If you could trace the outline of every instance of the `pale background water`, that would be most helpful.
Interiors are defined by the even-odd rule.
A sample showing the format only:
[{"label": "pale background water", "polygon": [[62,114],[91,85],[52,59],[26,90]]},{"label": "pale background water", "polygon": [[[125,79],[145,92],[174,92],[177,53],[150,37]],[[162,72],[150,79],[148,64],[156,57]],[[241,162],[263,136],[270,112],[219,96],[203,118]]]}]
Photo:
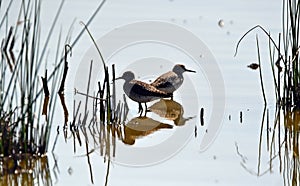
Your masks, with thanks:
[{"label": "pale background water", "polygon": [[[281,1],[261,0],[246,1],[242,0],[229,0],[225,1],[215,0],[209,1],[181,0],[155,0],[149,1],[127,0],[120,1],[112,0],[105,4],[89,27],[94,37],[98,38],[118,27],[134,22],[150,20],[169,22],[181,26],[193,33],[201,39],[211,51],[219,65],[224,80],[226,95],[226,107],[221,130],[212,145],[205,152],[200,152],[201,137],[191,138],[189,142],[181,151],[171,158],[159,164],[145,167],[136,167],[124,166],[112,163],[110,169],[108,185],[283,185],[282,177],[279,173],[279,166],[275,163],[272,174],[269,172],[260,177],[250,174],[241,165],[242,160],[236,149],[236,143],[240,153],[247,157],[246,167],[253,172],[257,172],[258,154],[258,146],[260,127],[263,108],[263,100],[260,88],[258,71],[253,71],[247,68],[248,64],[257,61],[255,32],[249,35],[241,44],[237,57],[234,57],[235,47],[240,37],[250,28],[258,24],[263,26],[277,37],[277,33],[281,31]],[[84,148],[75,154],[73,152],[72,139],[66,144],[61,134],[55,150],[57,157],[59,172],[57,180],[52,172],[53,185],[91,185],[89,172],[86,158],[79,156],[85,154]],[[100,1],[67,0],[57,27],[62,26],[63,33],[66,33],[72,21],[76,18],[73,33],[74,37],[82,28],[78,21],[86,21],[98,5]],[[70,66],[66,88],[67,101],[70,109],[72,104],[75,73],[84,53],[93,45],[86,33],[73,50],[73,55],[69,60]],[[266,81],[267,99],[271,118],[274,114],[274,100],[270,69],[267,61],[267,39],[261,32],[257,32],[260,37],[265,71],[264,77]],[[106,165],[100,155],[94,152],[91,156],[95,185],[104,185],[106,172]],[[58,5],[58,1],[43,1],[42,14],[45,31],[53,18],[54,10]],[[262,172],[268,169],[269,153],[265,151],[266,147],[264,142],[261,167]],[[56,136],[56,125],[62,125],[63,120],[58,107],[58,115],[54,124],[52,138]],[[52,168],[54,163],[51,155],[49,154],[49,164]],[[209,105],[204,92],[203,105]],[[243,121],[241,124],[239,112],[243,111]],[[218,23],[222,19],[225,25],[221,28]],[[198,130],[200,134],[202,129],[198,124]],[[206,117],[210,116],[209,108]],[[121,53],[118,60],[122,59]],[[58,34],[58,28],[54,34]]]}]

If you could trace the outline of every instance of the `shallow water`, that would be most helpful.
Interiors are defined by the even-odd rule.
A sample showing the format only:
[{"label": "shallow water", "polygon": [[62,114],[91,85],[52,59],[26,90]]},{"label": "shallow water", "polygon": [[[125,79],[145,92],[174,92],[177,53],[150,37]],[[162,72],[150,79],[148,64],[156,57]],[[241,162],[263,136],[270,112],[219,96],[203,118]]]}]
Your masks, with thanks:
[{"label": "shallow water", "polygon": [[[90,149],[96,148],[96,152],[90,154],[94,185],[104,185],[106,177],[109,185],[264,185],[283,185],[284,181],[279,171],[279,161],[273,161],[272,173],[268,171],[261,176],[257,176],[259,161],[260,163],[260,174],[269,169],[269,154],[266,150],[265,132],[263,136],[261,159],[259,160],[259,137],[264,105],[260,87],[258,71],[250,70],[247,65],[257,60],[255,37],[254,33],[248,36],[242,43],[239,49],[238,55],[234,57],[235,47],[239,38],[251,27],[260,24],[276,35],[280,31],[281,21],[281,2],[267,1],[246,1],[230,0],[225,3],[216,0],[200,2],[189,0],[184,2],[173,0],[144,2],[136,1],[108,1],[89,27],[95,39],[102,38],[107,34],[128,24],[143,21],[157,21],[169,23],[182,27],[197,36],[209,49],[219,68],[226,92],[212,92],[215,74],[208,74],[204,66],[207,55],[202,56],[201,63],[197,65],[198,61],[174,47],[160,43],[146,42],[133,44],[125,47],[111,56],[105,56],[110,64],[116,64],[116,74],[120,75],[126,69],[143,69],[143,65],[153,66],[137,72],[137,77],[145,81],[152,80],[157,75],[170,69],[173,63],[182,62],[189,68],[197,70],[197,74],[184,74],[186,80],[175,96],[174,100],[180,103],[184,110],[184,117],[195,117],[185,122],[185,126],[177,126],[171,121],[151,113],[147,116],[157,121],[171,125],[172,129],[161,129],[143,137],[136,139],[134,146],[125,145],[117,139],[116,152],[107,172],[107,163],[97,150],[98,146],[89,145]],[[76,148],[76,153],[74,153],[72,137],[70,133],[66,143],[61,132],[54,151],[55,158],[49,153],[48,158],[50,168],[55,167],[54,160],[56,159],[58,166],[51,171],[51,179],[55,185],[92,185],[90,171],[87,161],[85,145]],[[66,87],[66,98],[69,109],[73,108],[73,89],[78,87],[76,79],[78,72],[84,71],[80,65],[89,48],[93,47],[87,33],[73,50],[73,56],[69,59],[70,67]],[[67,1],[59,24],[68,27],[76,16],[77,20],[74,25],[74,36],[83,28],[77,21],[86,21],[97,5],[98,1],[85,2],[78,0],[76,1]],[[275,115],[273,86],[268,60],[267,39],[260,31],[259,35],[264,64],[264,77],[266,84],[267,100],[271,123]],[[222,117],[217,127],[215,138],[206,150],[200,147],[209,126],[214,125],[213,120],[216,114]],[[52,20],[50,7],[56,7],[57,3],[53,1],[44,1],[45,29],[47,31],[47,22]],[[56,135],[55,129],[57,125],[63,126],[63,116],[60,107],[57,113],[51,137],[52,144]],[[130,110],[128,121],[137,116],[137,104],[129,101]],[[214,113],[214,108],[224,106],[212,103],[222,102],[222,96],[225,96],[225,108],[224,113]],[[200,108],[204,108],[204,126],[200,126]],[[95,66],[102,70],[101,62],[95,62]],[[99,80],[102,76],[101,72],[94,74]],[[217,24],[221,20],[225,23],[222,27]],[[120,90],[123,82],[117,82]],[[195,137],[195,126],[197,126],[197,137]],[[105,52],[105,45],[99,47]],[[165,36],[172,33],[159,33]],[[110,42],[119,42],[117,38]],[[136,64],[143,64],[140,68]]]}]

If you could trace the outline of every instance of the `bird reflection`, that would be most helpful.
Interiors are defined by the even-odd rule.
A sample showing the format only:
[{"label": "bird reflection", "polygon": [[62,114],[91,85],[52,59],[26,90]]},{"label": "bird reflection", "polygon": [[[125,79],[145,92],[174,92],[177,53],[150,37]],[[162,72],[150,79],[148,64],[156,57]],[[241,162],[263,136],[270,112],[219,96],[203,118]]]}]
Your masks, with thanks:
[{"label": "bird reflection", "polygon": [[171,129],[174,127],[173,126],[168,124],[162,123],[151,118],[144,116],[140,116],[132,119],[125,125],[124,124],[123,132],[124,130],[124,135],[122,138],[123,143],[130,145],[132,145],[135,143],[136,139],[142,138],[157,131],[161,129]]},{"label": "bird reflection", "polygon": [[158,102],[157,102],[150,107],[149,110],[150,111],[160,116],[169,120],[172,120],[176,126],[180,126],[185,125],[185,122],[195,117],[193,117],[183,118],[184,110],[181,104],[175,101],[171,100],[162,99]]}]

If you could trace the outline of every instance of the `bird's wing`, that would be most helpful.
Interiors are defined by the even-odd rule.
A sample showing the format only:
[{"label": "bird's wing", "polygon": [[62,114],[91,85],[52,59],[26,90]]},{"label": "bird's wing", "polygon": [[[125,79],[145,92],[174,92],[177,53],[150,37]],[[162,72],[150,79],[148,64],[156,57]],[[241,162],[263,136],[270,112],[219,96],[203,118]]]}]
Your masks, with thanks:
[{"label": "bird's wing", "polygon": [[135,80],[131,82],[132,84],[132,91],[133,91],[138,94],[148,96],[167,97],[170,96],[166,93],[157,89],[153,86],[144,82]]},{"label": "bird's wing", "polygon": [[151,83],[151,85],[157,88],[166,88],[172,86],[172,82],[174,82],[175,81],[177,76],[174,72],[170,71],[171,72],[168,72],[158,77],[155,81]]}]

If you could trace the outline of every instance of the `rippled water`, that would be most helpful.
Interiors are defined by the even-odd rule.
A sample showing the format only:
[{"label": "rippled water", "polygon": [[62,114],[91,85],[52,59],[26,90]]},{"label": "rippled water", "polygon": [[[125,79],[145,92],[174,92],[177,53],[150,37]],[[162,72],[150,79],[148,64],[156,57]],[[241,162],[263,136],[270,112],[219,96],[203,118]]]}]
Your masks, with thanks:
[{"label": "rippled water", "polygon": [[[250,70],[247,65],[257,60],[255,34],[250,34],[242,43],[239,49],[238,55],[234,57],[235,48],[238,40],[249,28],[258,24],[262,25],[276,35],[280,31],[281,21],[281,2],[267,1],[245,1],[231,0],[222,2],[217,0],[209,1],[199,1],[158,0],[145,2],[143,1],[108,1],[89,27],[94,37],[98,39],[113,31],[125,25],[142,21],[160,21],[173,24],[182,27],[195,35],[208,47],[218,66],[225,86],[225,113],[219,113],[222,117],[220,128],[216,133],[216,137],[206,150],[200,148],[201,143],[214,116],[213,103],[221,99],[222,93],[215,92],[216,97],[213,97],[211,80],[205,69],[189,56],[173,47],[159,43],[146,42],[132,45],[122,49],[109,58],[109,64],[116,64],[116,74],[120,76],[125,69],[145,69],[137,73],[137,77],[145,81],[152,80],[157,75],[170,69],[173,63],[182,62],[189,68],[197,70],[197,74],[184,74],[186,80],[175,96],[174,100],[180,103],[184,111],[184,117],[192,117],[182,126],[176,126],[173,121],[151,113],[148,117],[156,121],[173,126],[172,130],[168,129],[167,125],[149,135],[144,135],[136,139],[134,146],[125,145],[117,139],[116,152],[116,157],[112,159],[108,170],[108,164],[98,152],[90,153],[90,160],[95,185],[104,185],[106,179],[109,185],[283,185],[283,179],[279,171],[279,164],[275,161],[271,172],[262,173],[269,169],[269,154],[266,150],[265,136],[263,141],[261,157],[259,160],[259,139],[260,129],[264,107],[260,88],[258,71]],[[66,143],[61,133],[54,151],[57,163],[57,167],[50,171],[54,185],[92,185],[89,167],[84,144],[74,153],[72,137],[70,133]],[[59,26],[63,25],[63,31],[67,30],[73,19],[77,18],[74,25],[74,36],[83,28],[78,22],[87,20],[99,2],[95,1],[84,2],[80,0],[66,2]],[[70,68],[66,85],[66,97],[68,107],[72,110],[74,86],[78,86],[76,80],[82,59],[92,44],[87,33],[73,50],[73,56],[69,59]],[[260,38],[265,70],[264,77],[266,85],[269,115],[272,121],[275,114],[273,87],[268,61],[267,40],[261,32],[257,32]],[[47,31],[47,22],[53,19],[51,9],[57,7],[57,1],[45,1],[43,8],[44,24]],[[54,142],[56,125],[63,125],[63,113],[58,111],[51,138]],[[129,101],[130,110],[128,121],[137,116],[137,104]],[[174,147],[177,149],[157,160],[154,156],[161,153],[158,151]],[[200,126],[200,108],[204,108],[204,126]],[[50,168],[55,167],[54,160],[50,152],[48,158]],[[190,82],[195,86],[196,95],[188,85]],[[157,149],[154,148],[160,145],[161,141],[169,142]],[[171,138],[177,130],[179,138]],[[96,78],[102,78],[101,73],[96,73]],[[100,48],[105,50],[105,46],[100,44]],[[136,68],[135,64],[144,64]],[[263,176],[257,176],[258,170]],[[123,82],[118,82],[120,89]],[[98,149],[90,144],[91,149]],[[206,54],[202,60],[205,64]],[[140,153],[140,149],[148,149]],[[194,99],[187,99],[190,95]],[[96,66],[102,64],[95,62]],[[197,133],[195,138],[195,125]],[[196,109],[191,105],[196,104]]]}]

